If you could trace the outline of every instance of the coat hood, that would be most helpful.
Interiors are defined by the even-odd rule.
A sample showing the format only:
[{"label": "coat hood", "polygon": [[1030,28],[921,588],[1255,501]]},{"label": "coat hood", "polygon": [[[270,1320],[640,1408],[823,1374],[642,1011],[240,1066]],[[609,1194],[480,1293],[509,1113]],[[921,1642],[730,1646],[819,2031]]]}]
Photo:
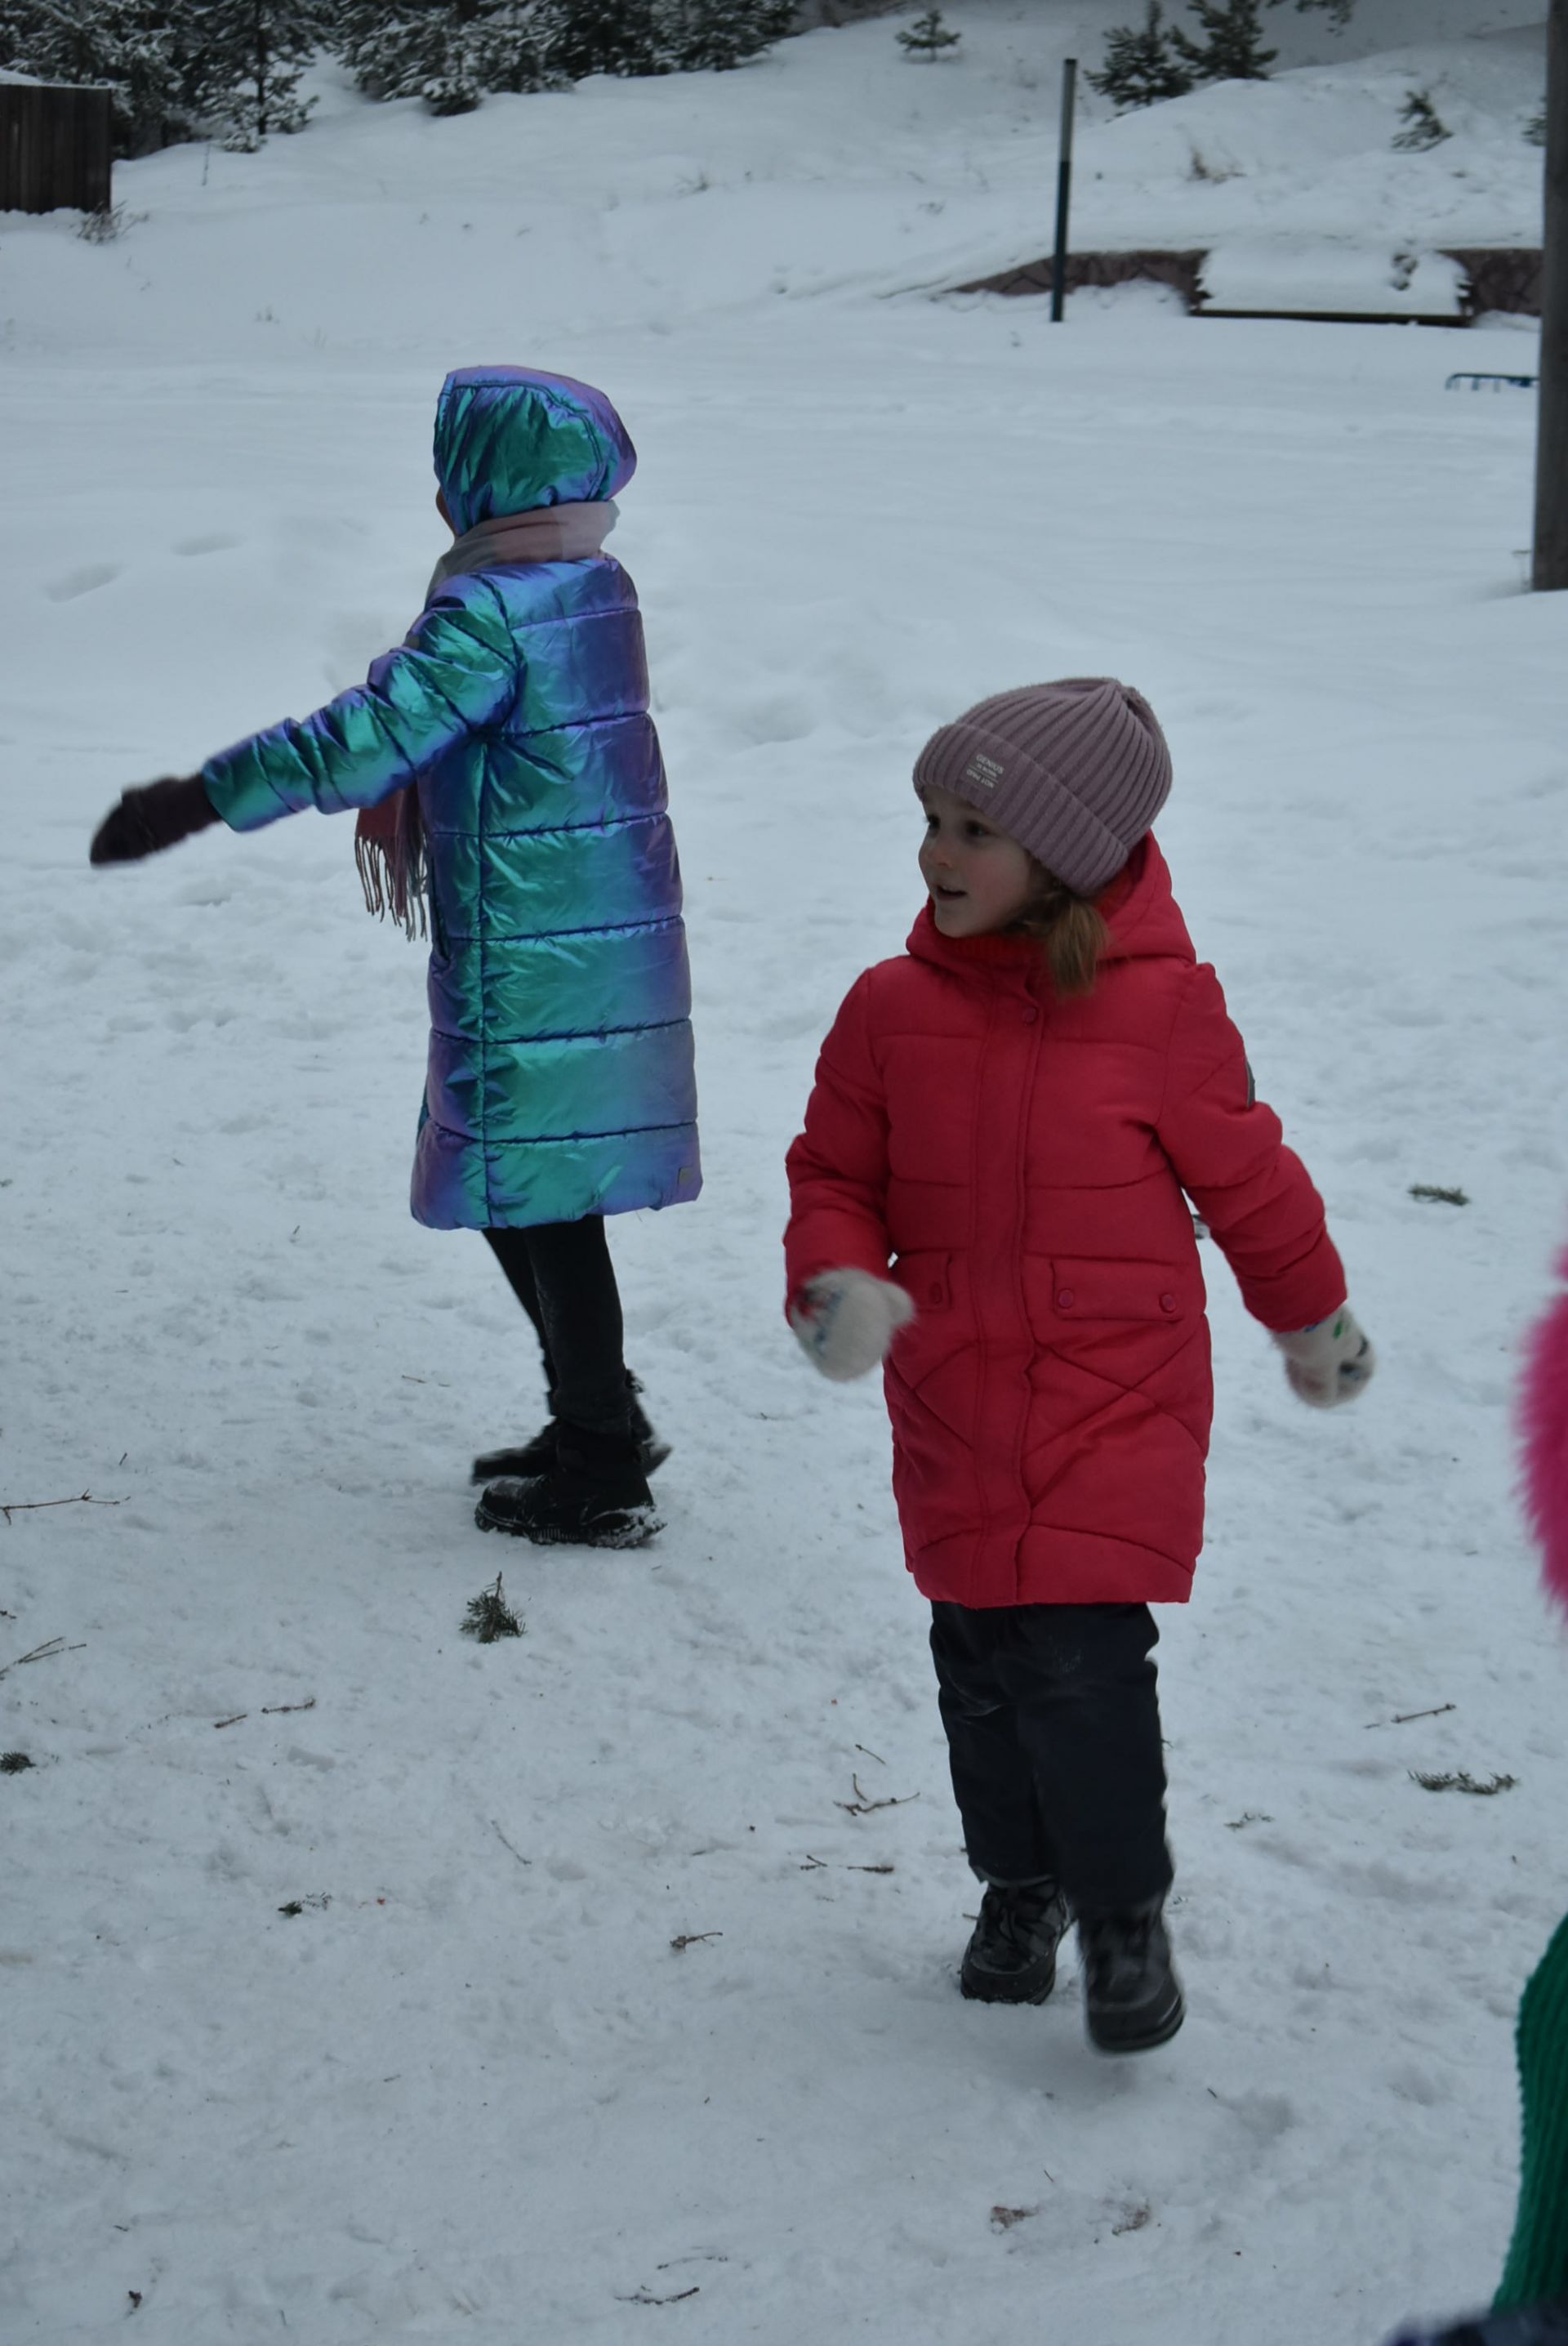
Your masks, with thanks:
[{"label": "coat hood", "polygon": [[433,449],[435,472],[454,530],[461,536],[483,522],[555,505],[600,501],[614,497],[633,477],[636,451],[616,412],[604,393],[569,378],[516,367],[485,366],[458,370],[447,376],[437,403]]},{"label": "coat hood", "polygon": [[[1096,901],[1111,934],[1104,961],[1154,958],[1196,959],[1185,922],[1173,895],[1168,867],[1151,832],[1138,843],[1122,872]],[[917,918],[906,946],[913,956],[963,974],[989,970],[1004,981],[1010,976],[1022,984],[1042,966],[1042,948],[1036,940],[1021,936],[991,934],[962,939],[945,938],[936,927],[929,902]]]}]

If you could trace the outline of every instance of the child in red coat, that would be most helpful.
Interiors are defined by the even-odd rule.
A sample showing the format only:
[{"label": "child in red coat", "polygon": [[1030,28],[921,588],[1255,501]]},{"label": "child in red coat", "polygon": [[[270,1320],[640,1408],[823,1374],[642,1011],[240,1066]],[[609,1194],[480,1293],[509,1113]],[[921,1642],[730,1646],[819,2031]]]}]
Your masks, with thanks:
[{"label": "child in red coat", "polygon": [[1150,1602],[1186,1601],[1201,1539],[1204,1461],[1213,1404],[1203,1286],[1189,1198],[1230,1263],[1248,1308],[1276,1337],[1296,1392],[1319,1408],[1353,1398],[1373,1371],[1316,1191],[1261,1101],[1213,971],[1196,961],[1150,827],[1170,789],[1170,755],[1147,702],[1112,678],[1030,686],[984,700],[928,741],[914,771],[927,827],[919,862],[930,895],[902,956],[871,968],[851,989],[824,1045],[803,1130],[788,1157],[792,1208],[786,1244],[789,1321],[815,1366],[835,1380],[884,1367],[908,1569],[933,1607],[932,1652],[968,1860],[987,1888],[960,1975],[965,1994],[997,2002],[1040,2002],[1052,1991],[1059,1937],[1078,1920],[1091,2039],[1105,2051],[1143,2050],[1173,2035],[1184,2014],[1161,1913],[1171,1880]]}]

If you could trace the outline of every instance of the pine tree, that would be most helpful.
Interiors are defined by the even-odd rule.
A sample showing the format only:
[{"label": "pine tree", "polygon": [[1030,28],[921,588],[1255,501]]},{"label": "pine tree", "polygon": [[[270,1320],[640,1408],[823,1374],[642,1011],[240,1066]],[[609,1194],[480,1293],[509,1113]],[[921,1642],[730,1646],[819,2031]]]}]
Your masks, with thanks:
[{"label": "pine tree", "polygon": [[1186,94],[1195,87],[1195,76],[1174,56],[1170,34],[1164,28],[1162,0],[1149,0],[1144,28],[1119,26],[1108,31],[1104,66],[1085,76],[1095,90],[1112,100],[1119,111],[1145,106]]},{"label": "pine tree", "polygon": [[522,91],[547,87],[560,77],[555,64],[561,19],[554,0],[353,0],[339,15],[341,55],[361,87],[377,100],[421,97],[433,112],[448,116],[473,109],[487,91]]},{"label": "pine tree", "polygon": [[1267,79],[1268,67],[1277,58],[1278,51],[1263,47],[1260,23],[1261,0],[1193,0],[1193,7],[1205,39],[1196,43],[1177,27],[1171,37],[1176,55],[1192,69],[1196,80]]},{"label": "pine tree", "polygon": [[931,7],[915,20],[911,26],[899,31],[897,38],[909,56],[923,55],[932,62],[941,51],[957,45],[962,36],[944,27],[940,8]]},{"label": "pine tree", "polygon": [[226,146],[250,150],[269,135],[301,129],[314,100],[300,101],[297,90],[304,66],[321,45],[324,34],[324,0],[187,0],[186,17],[202,56],[214,102],[215,126],[222,128]]},{"label": "pine tree", "polygon": [[553,65],[569,81],[599,73],[631,76],[670,70],[669,46],[664,38],[656,0],[555,0],[559,27],[551,56]]},{"label": "pine tree", "polygon": [[659,0],[657,16],[660,45],[673,70],[732,69],[771,46],[791,29],[795,14],[794,0]]},{"label": "pine tree", "polygon": [[1447,140],[1452,135],[1437,113],[1429,90],[1413,88],[1408,92],[1400,117],[1406,127],[1393,137],[1391,144],[1396,150],[1417,152],[1425,151]]},{"label": "pine tree", "polygon": [[44,80],[70,84],[98,83],[109,86],[113,150],[117,158],[139,156],[200,131],[207,93],[200,69],[178,18],[141,0],[0,0],[0,62]]}]

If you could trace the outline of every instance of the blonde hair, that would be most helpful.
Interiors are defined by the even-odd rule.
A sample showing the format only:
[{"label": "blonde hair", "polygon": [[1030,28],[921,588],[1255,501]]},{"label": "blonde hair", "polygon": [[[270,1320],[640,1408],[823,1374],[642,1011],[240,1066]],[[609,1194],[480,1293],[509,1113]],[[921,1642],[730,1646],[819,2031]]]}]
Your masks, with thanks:
[{"label": "blonde hair", "polygon": [[1094,898],[1074,892],[1033,858],[1036,882],[1021,913],[1011,925],[1013,932],[1040,943],[1057,994],[1063,997],[1082,996],[1093,991],[1100,961],[1110,941],[1110,931]]}]

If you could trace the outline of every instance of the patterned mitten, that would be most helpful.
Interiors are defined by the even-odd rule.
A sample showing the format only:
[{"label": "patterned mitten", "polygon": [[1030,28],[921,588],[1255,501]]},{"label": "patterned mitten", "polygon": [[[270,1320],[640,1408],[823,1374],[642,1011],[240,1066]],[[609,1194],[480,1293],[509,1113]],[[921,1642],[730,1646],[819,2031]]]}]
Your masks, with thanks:
[{"label": "patterned mitten", "polygon": [[1325,1410],[1356,1399],[1374,1372],[1377,1356],[1347,1304],[1328,1319],[1301,1331],[1274,1333],[1274,1341],[1285,1355],[1286,1376],[1294,1392],[1308,1405]]},{"label": "patterned mitten", "polygon": [[219,819],[199,778],[165,778],[147,786],[128,789],[100,825],[92,841],[89,860],[95,865],[137,860],[167,848]]},{"label": "patterned mitten", "polygon": [[903,1288],[858,1269],[847,1268],[820,1274],[806,1283],[789,1311],[789,1323],[813,1365],[828,1379],[840,1382],[865,1375],[882,1362],[896,1333],[916,1315],[914,1304]]}]

